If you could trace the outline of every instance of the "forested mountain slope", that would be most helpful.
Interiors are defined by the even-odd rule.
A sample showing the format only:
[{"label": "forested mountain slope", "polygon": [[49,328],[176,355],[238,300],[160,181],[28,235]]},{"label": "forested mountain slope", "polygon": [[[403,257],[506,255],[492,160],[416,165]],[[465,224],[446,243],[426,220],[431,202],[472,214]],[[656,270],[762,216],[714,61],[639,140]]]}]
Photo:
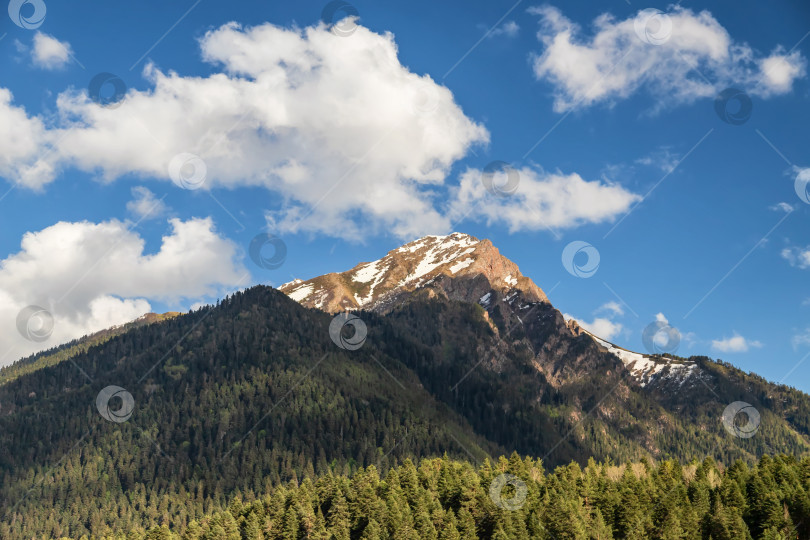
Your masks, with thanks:
[{"label": "forested mountain slope", "polygon": [[[234,295],[213,306],[150,324],[138,324],[94,342],[84,340],[54,353],[13,366],[0,388],[1,537],[16,538],[103,535],[163,525],[176,532],[222,509],[237,495],[247,502],[272,492],[275,486],[323,475],[350,475],[362,467],[374,466],[383,476],[406,459],[418,460],[445,455],[479,465],[487,458],[515,452],[532,457],[546,468],[597,461],[658,463],[672,456],[684,463],[710,456],[724,468],[739,460],[753,465],[764,454],[805,455],[810,447],[807,395],[706,358],[645,357],[644,361],[695,366],[675,386],[667,385],[666,368],[657,379],[648,377],[604,343],[566,321],[538,288],[485,245],[482,272],[449,272],[459,261],[445,260],[438,272],[415,286],[389,288],[383,301],[346,316],[300,305],[280,292],[262,285]],[[723,410],[734,401],[746,401],[756,408],[762,418],[754,437],[733,437],[722,423]],[[352,538],[366,530],[355,523]],[[602,517],[617,532],[612,517]]]},{"label": "forested mountain slope", "polygon": [[[711,459],[683,465],[670,459],[654,466],[647,462],[621,465],[589,463],[583,470],[575,463],[547,475],[539,461],[514,455],[475,467],[468,463],[445,459],[428,459],[415,466],[410,460],[382,475],[373,465],[350,478],[332,474],[278,487],[257,500],[233,499],[226,509],[210,514],[178,534],[165,527],[151,529],[147,538],[196,540],[209,538],[286,540],[300,538],[327,539],[497,539],[584,540],[589,539],[668,540],[709,538],[718,540],[810,538],[810,461],[785,457],[763,458],[753,469],[739,463],[722,470]],[[143,537],[136,532],[130,538]]]},{"label": "forested mountain slope", "polygon": [[[0,432],[2,484],[2,520],[14,537],[105,534],[134,526],[165,522],[177,527],[221,504],[233,493],[259,494],[278,482],[329,471],[350,472],[358,464],[374,464],[383,470],[409,456],[474,454],[482,457],[501,450],[476,433],[459,417],[426,393],[416,376],[387,353],[394,350],[404,357],[418,355],[409,342],[391,340],[383,349],[373,342],[377,319],[369,319],[370,340],[362,349],[351,351],[335,346],[328,332],[331,316],[302,308],[271,288],[257,287],[213,306],[157,324],[139,327],[80,353],[69,361],[46,367],[0,386]],[[96,406],[98,392],[111,385],[121,387],[133,396],[132,415],[120,423],[103,418]],[[123,404],[110,404],[114,412]]]}]

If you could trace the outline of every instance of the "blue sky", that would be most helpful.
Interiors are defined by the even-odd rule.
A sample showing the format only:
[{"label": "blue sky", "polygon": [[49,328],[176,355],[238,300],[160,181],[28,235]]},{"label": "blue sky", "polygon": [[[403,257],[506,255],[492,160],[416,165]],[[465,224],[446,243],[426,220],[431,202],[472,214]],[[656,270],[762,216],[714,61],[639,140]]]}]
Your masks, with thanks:
[{"label": "blue sky", "polygon": [[[548,293],[555,306],[629,349],[642,350],[641,331],[658,317],[680,330],[679,355],[705,354],[808,391],[810,362],[798,364],[810,351],[810,206],[796,193],[797,177],[810,163],[807,59],[810,55],[810,7],[800,1],[763,4],[695,3],[513,3],[353,2],[359,18],[331,32],[321,21],[325,3],[201,2],[45,3],[45,19],[33,22],[36,4],[23,5],[24,29],[7,17],[0,22],[0,190],[3,232],[0,238],[0,320],[12,329],[21,307],[38,304],[54,314],[53,335],[44,343],[10,337],[0,342],[3,365],[33,350],[154,310],[184,309],[253,283],[273,284],[347,269],[421,235],[459,231],[488,239]],[[258,268],[246,255],[251,238],[265,231],[280,237],[288,248],[284,264],[273,270]],[[589,242],[600,254],[599,268],[589,279],[573,276],[562,264],[563,249],[572,241]],[[514,195],[495,198],[480,185],[481,171],[493,161],[508,162],[521,179]],[[751,116],[735,126],[719,118],[714,98],[727,87],[737,87],[752,104]],[[114,74],[128,90],[113,106],[101,107],[87,94],[91,80],[100,73]],[[178,181],[177,170],[191,155],[199,156],[207,172],[201,184]]]}]

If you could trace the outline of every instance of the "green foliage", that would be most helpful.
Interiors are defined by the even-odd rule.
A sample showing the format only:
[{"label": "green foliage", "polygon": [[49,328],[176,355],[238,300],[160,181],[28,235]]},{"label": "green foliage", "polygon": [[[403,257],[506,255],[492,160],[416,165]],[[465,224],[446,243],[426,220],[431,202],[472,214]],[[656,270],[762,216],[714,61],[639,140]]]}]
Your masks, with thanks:
[{"label": "green foliage", "polygon": [[23,359],[11,365],[0,368],[0,387],[22,376],[65,361],[87,351],[91,348],[103,344],[110,339],[141,326],[170,319],[180,314],[176,312],[169,312],[164,314],[150,313],[133,322],[100,331],[49,350],[44,351]]},{"label": "green foliage", "polygon": [[[0,538],[112,535],[124,529],[159,535],[164,524],[172,530],[189,530],[194,519],[206,533],[189,533],[194,539],[217,534],[256,536],[265,531],[267,519],[281,519],[279,526],[291,529],[303,519],[313,531],[328,523],[345,521],[356,501],[346,497],[340,505],[315,511],[307,500],[280,505],[272,516],[233,526],[221,515],[214,515],[237,492],[246,500],[287,482],[303,486],[306,479],[333,472],[342,478],[364,466],[385,472],[409,456],[465,455],[465,448],[484,456],[498,448],[474,432],[464,420],[425,391],[407,368],[371,343],[356,352],[339,349],[328,336],[329,314],[304,309],[273,289],[261,287],[206,308],[156,324],[143,325],[72,355],[71,362],[59,362],[0,384]],[[133,417],[120,424],[107,421],[96,411],[96,394],[109,384],[123,387],[135,397]],[[402,341],[395,349],[405,356],[412,354],[411,344]],[[329,490],[339,493],[349,488],[336,480]],[[369,468],[367,482],[377,482]],[[349,520],[343,530],[360,525]],[[374,330],[372,315],[367,315],[368,325]],[[74,363],[93,379],[88,381]]]},{"label": "green foliage", "polygon": [[[476,469],[469,463],[445,458],[423,460],[417,467],[409,461],[391,470],[382,480],[374,467],[358,469],[351,477],[328,474],[311,481],[280,486],[246,504],[237,496],[228,505],[182,527],[154,526],[147,532],[137,528],[123,534],[120,529],[105,538],[141,540],[243,540],[342,539],[348,540],[423,539],[453,540],[484,538],[502,539],[609,540],[615,538],[638,538],[666,540],[704,538],[718,540],[775,539],[802,538],[805,531],[792,525],[810,520],[808,507],[795,502],[806,500],[810,482],[802,473],[810,467],[810,458],[801,461],[784,456],[764,460],[747,471],[710,469],[693,464],[683,469],[676,461],[663,461],[654,470],[639,466],[590,463],[584,471],[575,463],[544,475],[536,459],[501,459],[495,472],[487,463]],[[511,510],[498,507],[480,487],[485,485],[496,471],[512,474],[524,480],[528,494],[524,504]],[[722,502],[729,486],[741,484],[748,495],[732,504]],[[633,508],[613,504],[610,492],[622,493]],[[705,490],[709,502],[688,496]],[[757,499],[764,491],[775,495],[765,503]],[[7,524],[2,537],[10,537]],[[457,498],[447,498],[446,493],[458,494]]]},{"label": "green foliage", "polygon": [[[507,311],[485,313],[477,306],[438,299],[407,302],[386,316],[362,312],[370,333],[366,344],[357,351],[342,351],[328,338],[329,314],[303,308],[274,290],[259,286],[192,313],[93,337],[21,362],[0,372],[0,538],[235,538],[402,539],[509,538],[752,538],[788,536],[810,537],[810,461],[757,457],[775,452],[801,455],[809,448],[810,400],[803,394],[742,373],[721,362],[697,359],[706,379],[673,395],[634,384],[615,357],[603,353],[585,336],[571,336],[558,312],[545,303],[519,325]],[[724,406],[738,398],[755,404],[762,414],[761,435],[741,441],[726,434],[718,420]],[[129,420],[119,425],[102,419],[94,407],[97,393],[107,385],[120,385],[132,393],[137,407]],[[514,511],[500,507],[488,497],[493,479],[507,471],[527,482],[526,505]],[[494,460],[488,457],[513,451],[542,457],[556,472],[546,476],[539,461],[513,455]],[[691,459],[711,453],[716,460],[682,466],[665,458]],[[478,469],[457,458],[481,460]]]}]

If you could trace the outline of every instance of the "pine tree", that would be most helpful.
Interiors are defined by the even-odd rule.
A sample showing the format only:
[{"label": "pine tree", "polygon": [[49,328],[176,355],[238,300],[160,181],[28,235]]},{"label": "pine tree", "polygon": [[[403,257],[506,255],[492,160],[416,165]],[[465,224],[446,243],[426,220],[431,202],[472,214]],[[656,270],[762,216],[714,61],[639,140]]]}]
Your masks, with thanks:
[{"label": "pine tree", "polygon": [[282,534],[281,538],[284,540],[297,540],[299,535],[299,517],[294,504],[290,504],[285,513],[283,518],[282,529]]},{"label": "pine tree", "polygon": [[338,492],[337,496],[332,500],[332,504],[329,510],[327,521],[327,529],[330,534],[330,539],[339,540],[350,540],[350,526],[351,524],[348,504],[342,492]]},{"label": "pine tree", "polygon": [[476,523],[472,514],[466,507],[462,507],[458,513],[458,529],[463,539],[477,539],[478,537]]},{"label": "pine tree", "polygon": [[445,515],[444,522],[439,536],[439,540],[461,540],[461,535],[458,530],[456,517],[452,510],[449,510]]},{"label": "pine tree", "polygon": [[379,523],[375,519],[371,519],[365,527],[360,538],[362,540],[380,540],[383,538],[382,533],[382,528]]},{"label": "pine tree", "polygon": [[263,537],[261,529],[261,518],[258,512],[254,511],[250,511],[240,526],[241,534],[241,538],[245,540],[263,540]]},{"label": "pine tree", "polygon": [[593,510],[592,518],[588,527],[588,536],[590,540],[613,540],[613,534],[611,528],[606,524],[600,509],[598,507]]}]

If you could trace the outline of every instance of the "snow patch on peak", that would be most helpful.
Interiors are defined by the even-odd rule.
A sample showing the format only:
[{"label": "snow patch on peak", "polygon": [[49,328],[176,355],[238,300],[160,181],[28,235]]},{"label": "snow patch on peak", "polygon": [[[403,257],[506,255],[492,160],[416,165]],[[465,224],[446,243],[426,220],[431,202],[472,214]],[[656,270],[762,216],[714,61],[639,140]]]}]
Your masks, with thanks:
[{"label": "snow patch on peak", "polygon": [[[429,248],[427,252],[421,257],[416,267],[403,281],[403,283],[411,282],[419,279],[430,273],[434,270],[443,265],[449,263],[474,251],[474,247],[469,247],[459,244],[451,244],[448,246],[444,241]],[[467,265],[459,267],[454,273],[472,263],[472,258]]]},{"label": "snow patch on peak", "polygon": [[402,253],[413,253],[429,245],[434,245],[435,247],[448,248],[455,246],[460,247],[471,247],[477,245],[480,241],[466,234],[456,232],[448,235],[443,236],[431,235],[426,236],[404,245],[394,251]]},{"label": "snow patch on peak", "polygon": [[[385,310],[413,291],[434,283],[443,289],[446,278],[451,294],[465,298],[472,290],[453,288],[454,280],[470,277],[476,288],[480,286],[479,275],[484,276],[494,289],[516,291],[521,275],[514,264],[499,253],[488,240],[480,240],[464,233],[453,233],[445,236],[430,235],[420,238],[388,252],[383,258],[370,262],[363,262],[346,271],[305,281],[296,280],[284,285],[282,290],[291,298],[309,307],[314,307],[333,312],[349,308],[360,309]],[[535,300],[547,300],[539,289],[531,284],[526,289]],[[479,289],[469,301],[476,301],[484,291]],[[517,295],[511,295],[508,300],[513,302]]]},{"label": "snow patch on peak", "polygon": [[381,261],[377,260],[360,267],[352,276],[352,281],[363,283],[367,283],[373,280],[379,273],[378,263]]},{"label": "snow patch on peak", "polygon": [[421,248],[428,242],[430,237],[424,237],[411,243],[405,245],[401,247],[396,250],[398,252],[408,252],[413,253],[417,251]]},{"label": "snow patch on peak", "polygon": [[329,291],[322,289],[317,292],[318,296],[314,299],[315,307],[319,309],[323,309],[326,305],[328,301],[329,295]]},{"label": "snow patch on peak", "polygon": [[295,289],[287,294],[288,296],[295,301],[299,302],[306,298],[313,292],[314,287],[312,284],[308,284]]},{"label": "snow patch on peak", "polygon": [[303,280],[295,278],[294,280],[284,283],[278,287],[281,289],[286,288],[286,287],[303,283]]},{"label": "snow patch on peak", "polygon": [[453,265],[449,269],[452,274],[456,274],[458,271],[468,267],[474,262],[474,258],[468,258],[458,262]]},{"label": "snow patch on peak", "polygon": [[[675,379],[679,387],[696,371],[697,365],[690,361],[680,362],[664,357],[656,358],[627,350],[617,346],[583,329],[583,331],[591,337],[600,345],[619,358],[635,379],[639,382],[640,386],[644,387],[651,382],[653,378],[662,377],[668,380]],[[662,374],[668,368],[667,372]]]}]

